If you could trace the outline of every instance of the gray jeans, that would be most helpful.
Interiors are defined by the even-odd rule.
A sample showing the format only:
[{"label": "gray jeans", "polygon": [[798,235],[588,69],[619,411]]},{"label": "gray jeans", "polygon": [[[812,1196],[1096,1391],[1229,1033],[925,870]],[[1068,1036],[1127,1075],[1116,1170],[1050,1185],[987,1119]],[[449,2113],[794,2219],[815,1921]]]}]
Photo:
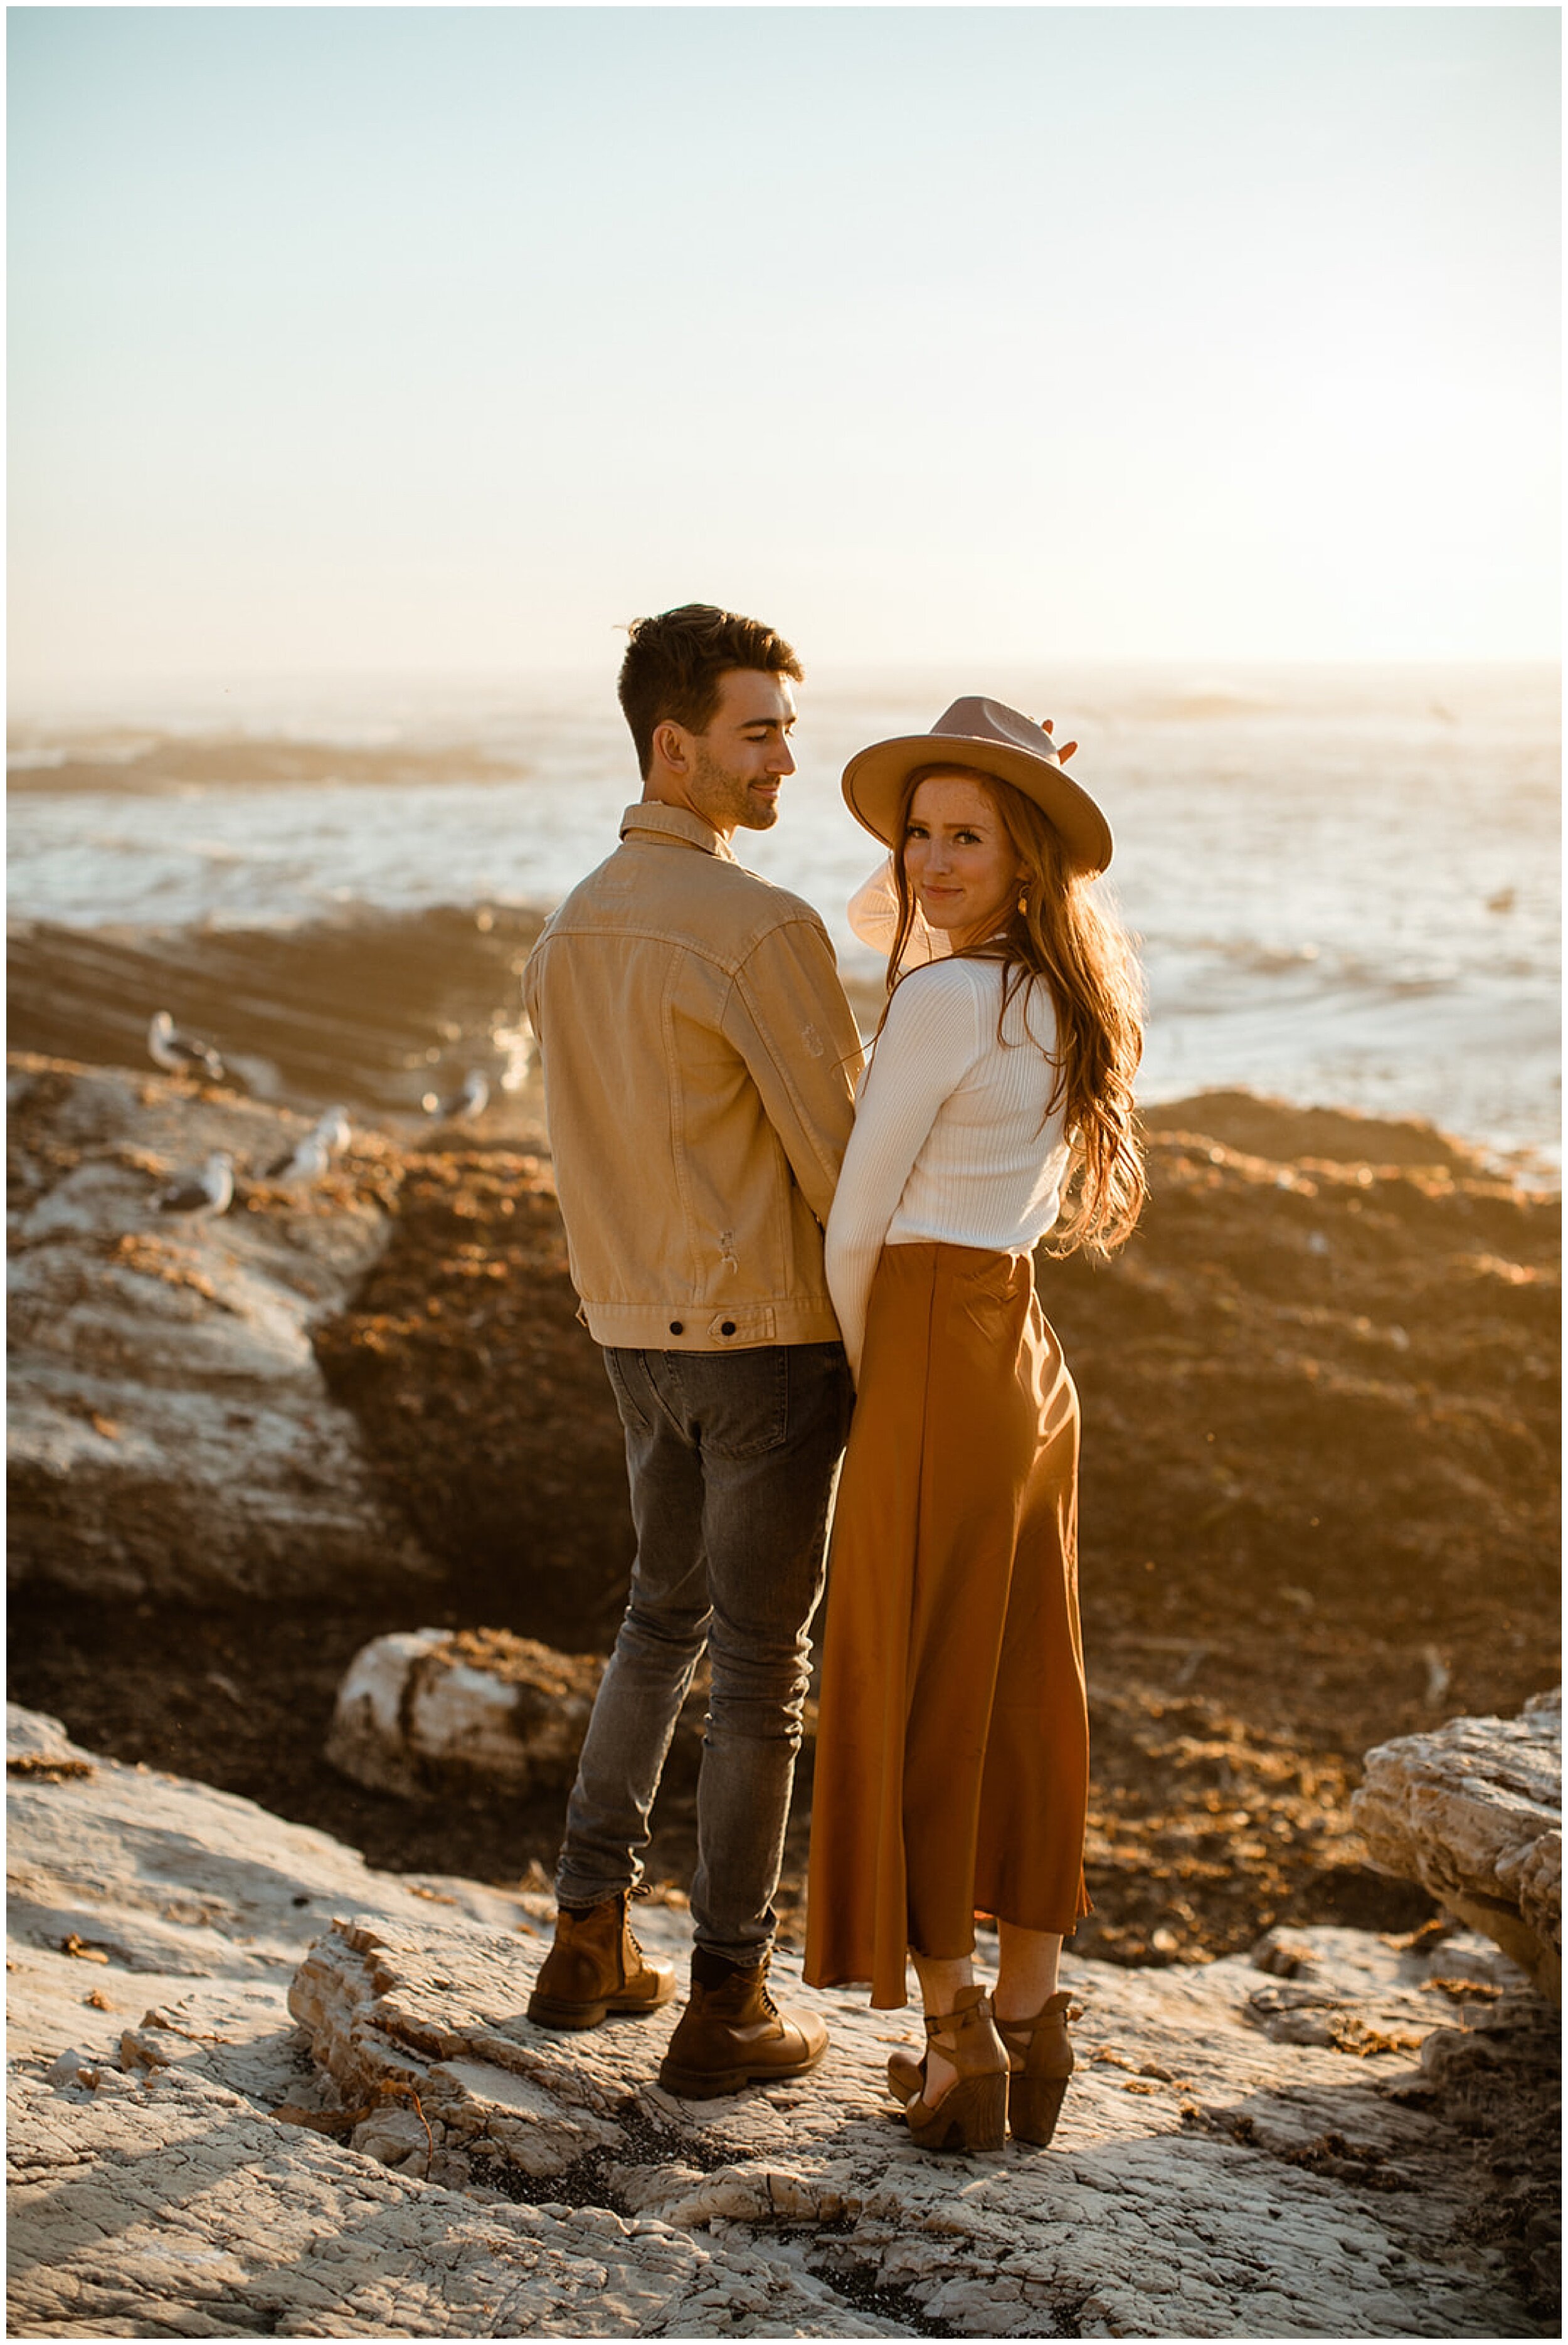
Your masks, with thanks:
[{"label": "gray jeans", "polygon": [[596,1701],[568,1809],[555,1885],[560,1903],[585,1906],[636,1885],[649,1837],[649,1817],[677,1715],[706,1644],[711,1658],[711,1683],[697,1793],[698,1862],[690,1896],[696,1943],[736,1964],[754,1965],[769,1949],[809,1661],[809,1624],[821,1592],[829,1500],[849,1421],[852,1389],[840,1345],[777,1345],[728,1354],[608,1349],[604,1357],[624,1425],[636,1549],[626,1610]]}]

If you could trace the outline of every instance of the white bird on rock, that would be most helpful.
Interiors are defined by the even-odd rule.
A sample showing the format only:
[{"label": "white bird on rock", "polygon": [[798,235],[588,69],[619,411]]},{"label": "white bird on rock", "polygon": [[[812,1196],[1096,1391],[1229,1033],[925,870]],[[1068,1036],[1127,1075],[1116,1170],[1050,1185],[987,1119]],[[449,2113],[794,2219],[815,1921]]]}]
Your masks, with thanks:
[{"label": "white bird on rock", "polygon": [[147,1046],[155,1063],[168,1072],[190,1076],[199,1075],[216,1083],[224,1080],[225,1071],[221,1057],[212,1046],[202,1040],[177,1031],[170,1013],[161,1009],[150,1020]]},{"label": "white bird on rock", "polygon": [[281,1186],[305,1185],[321,1179],[329,1167],[331,1153],[329,1136],[318,1126],[303,1136],[292,1149],[285,1152],[268,1167],[265,1176],[268,1182]]},{"label": "white bird on rock", "polygon": [[473,1070],[467,1073],[458,1092],[452,1098],[443,1101],[433,1092],[426,1093],[421,1101],[425,1112],[447,1122],[473,1122],[484,1112],[490,1097],[490,1081],[481,1071]]},{"label": "white bird on rock", "polygon": [[308,1134],[268,1165],[263,1177],[268,1181],[283,1184],[317,1180],[328,1170],[331,1159],[346,1149],[352,1136],[346,1109],[338,1104],[326,1111]]},{"label": "white bird on rock", "polygon": [[335,1156],[346,1150],[351,1139],[351,1129],[346,1109],[341,1105],[335,1105],[323,1112],[314,1130],[325,1139],[330,1155]]},{"label": "white bird on rock", "polygon": [[178,1175],[158,1193],[153,1203],[159,1213],[177,1213],[195,1217],[217,1217],[226,1212],[233,1197],[233,1159],[228,1151],[210,1152],[200,1172]]}]

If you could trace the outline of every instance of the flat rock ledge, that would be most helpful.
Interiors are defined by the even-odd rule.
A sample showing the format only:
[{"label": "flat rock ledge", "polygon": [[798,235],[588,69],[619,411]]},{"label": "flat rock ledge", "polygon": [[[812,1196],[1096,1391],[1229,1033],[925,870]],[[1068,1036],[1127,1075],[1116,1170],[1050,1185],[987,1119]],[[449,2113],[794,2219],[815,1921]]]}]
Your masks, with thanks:
[{"label": "flat rock ledge", "polygon": [[1553,2001],[1561,2003],[1562,1908],[1562,1690],[1534,1697],[1517,1719],[1459,1717],[1434,1731],[1394,1740],[1368,1752],[1362,1784],[1352,1796],[1352,1813],[1372,1864],[1381,1872],[1419,1882],[1460,1919],[1491,1935]]},{"label": "flat rock ledge", "polygon": [[[1500,2013],[1541,2005],[1510,1962],[1475,1933],[1431,1927],[1407,1941],[1331,1928],[1270,1934],[1247,1958],[1146,1972],[1072,1961],[1080,2067],[1054,2148],[965,2160],[922,2156],[896,2124],[882,2080],[888,2047],[913,2031],[848,1994],[813,1995],[781,1954],[777,1984],[827,2016],[834,2047],[816,2076],[720,2103],[682,2104],[654,2082],[674,2012],[571,2037],[535,2029],[523,2014],[548,1937],[549,1903],[448,1879],[381,1876],[330,1839],[200,1785],[94,1758],[43,1717],[10,1714],[12,2334],[95,2336],[1518,2336],[1556,2333],[1477,2213],[1478,2159],[1442,2112],[1444,2075],[1484,2071]],[[639,1934],[678,1959],[689,1942],[684,1914],[639,1906]]]}]

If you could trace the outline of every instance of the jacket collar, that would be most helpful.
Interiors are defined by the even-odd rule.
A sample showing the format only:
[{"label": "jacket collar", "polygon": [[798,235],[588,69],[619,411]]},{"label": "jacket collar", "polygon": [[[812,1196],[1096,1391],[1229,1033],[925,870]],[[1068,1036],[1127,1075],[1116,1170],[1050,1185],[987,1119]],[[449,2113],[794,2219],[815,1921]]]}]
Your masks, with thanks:
[{"label": "jacket collar", "polygon": [[702,818],[687,809],[657,801],[640,801],[625,809],[619,831],[623,841],[629,837],[654,838],[665,842],[696,848],[724,860],[735,861],[729,844]]}]

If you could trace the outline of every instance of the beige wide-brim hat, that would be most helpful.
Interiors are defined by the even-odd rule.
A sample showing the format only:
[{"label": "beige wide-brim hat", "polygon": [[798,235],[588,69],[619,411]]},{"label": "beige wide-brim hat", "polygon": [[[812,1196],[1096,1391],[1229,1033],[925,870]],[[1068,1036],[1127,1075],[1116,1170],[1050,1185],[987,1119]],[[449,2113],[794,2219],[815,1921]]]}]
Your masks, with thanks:
[{"label": "beige wide-brim hat", "polygon": [[875,743],[855,755],[844,771],[841,787],[848,806],[860,824],[886,846],[893,847],[904,787],[911,774],[921,766],[952,765],[1010,783],[1038,805],[1063,838],[1075,868],[1092,876],[1107,868],[1115,847],[1109,824],[1096,803],[1064,769],[1055,744],[1044,727],[1003,704],[980,695],[956,699],[928,733]]}]

